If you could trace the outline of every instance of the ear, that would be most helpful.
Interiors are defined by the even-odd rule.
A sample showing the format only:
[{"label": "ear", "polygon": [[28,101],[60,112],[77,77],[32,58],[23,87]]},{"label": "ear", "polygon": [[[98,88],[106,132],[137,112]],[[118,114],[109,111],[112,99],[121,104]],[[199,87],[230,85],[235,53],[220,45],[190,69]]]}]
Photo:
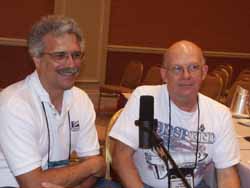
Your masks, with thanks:
[{"label": "ear", "polygon": [[41,63],[41,59],[37,57],[33,57],[32,59],[35,65],[36,69],[39,69]]},{"label": "ear", "polygon": [[208,66],[206,63],[202,68],[202,79],[203,81],[206,77],[208,70]]},{"label": "ear", "polygon": [[167,83],[167,69],[162,67],[161,66],[160,71],[161,77],[164,83]]}]

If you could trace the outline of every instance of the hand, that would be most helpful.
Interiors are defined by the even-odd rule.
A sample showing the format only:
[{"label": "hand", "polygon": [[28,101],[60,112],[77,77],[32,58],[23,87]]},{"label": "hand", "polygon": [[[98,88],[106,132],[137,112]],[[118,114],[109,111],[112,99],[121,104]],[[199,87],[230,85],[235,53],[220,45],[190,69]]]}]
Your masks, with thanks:
[{"label": "hand", "polygon": [[43,182],[41,185],[43,186],[41,187],[48,188],[65,188],[62,186],[58,185],[47,182]]}]

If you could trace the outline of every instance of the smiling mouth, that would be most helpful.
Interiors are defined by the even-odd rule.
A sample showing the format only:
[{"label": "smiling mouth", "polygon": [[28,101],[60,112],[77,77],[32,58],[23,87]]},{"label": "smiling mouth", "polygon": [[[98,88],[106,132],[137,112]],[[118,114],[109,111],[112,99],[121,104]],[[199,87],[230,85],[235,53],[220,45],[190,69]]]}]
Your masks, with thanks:
[{"label": "smiling mouth", "polygon": [[55,71],[62,76],[72,76],[78,74],[80,71],[80,69],[75,67],[76,68],[65,68],[57,70]]}]

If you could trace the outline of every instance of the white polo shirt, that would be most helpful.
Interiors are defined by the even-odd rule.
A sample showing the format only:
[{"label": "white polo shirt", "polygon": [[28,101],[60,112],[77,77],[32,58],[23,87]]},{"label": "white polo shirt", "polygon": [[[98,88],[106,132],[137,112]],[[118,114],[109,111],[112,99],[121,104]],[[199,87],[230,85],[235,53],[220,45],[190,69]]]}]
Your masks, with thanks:
[{"label": "white polo shirt", "polygon": [[[99,146],[97,134],[95,126],[95,113],[93,105],[86,93],[75,87],[64,92],[62,110],[60,115],[51,102],[48,94],[41,84],[36,71],[24,80],[9,86],[0,93],[0,181],[0,186],[11,186],[18,187],[15,177],[16,176],[29,172],[39,167],[47,170],[48,154],[51,161],[56,161],[68,159],[70,146],[71,142],[71,151],[75,150],[80,157],[95,155],[99,154]],[[43,111],[42,102],[45,108]],[[46,124],[46,115],[48,120]],[[50,137],[50,145],[48,140]],[[71,134],[69,131],[71,128]]]}]

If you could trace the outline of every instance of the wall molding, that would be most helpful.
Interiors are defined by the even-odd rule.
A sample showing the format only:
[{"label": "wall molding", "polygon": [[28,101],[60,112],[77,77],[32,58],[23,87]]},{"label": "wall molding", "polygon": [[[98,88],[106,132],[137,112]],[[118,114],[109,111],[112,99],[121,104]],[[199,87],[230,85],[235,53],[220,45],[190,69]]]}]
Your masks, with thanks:
[{"label": "wall molding", "polygon": [[77,79],[75,83],[76,86],[83,89],[93,90],[97,90],[99,89],[100,81],[98,80],[93,79],[93,80],[88,79],[87,81],[87,79],[85,80],[81,79]]},{"label": "wall molding", "polygon": [[[113,52],[127,52],[136,53],[155,54],[162,54],[168,49],[164,48],[142,47],[138,46],[132,46],[114,45],[108,45],[108,51]],[[204,51],[205,56],[210,57],[214,57],[231,58],[250,59],[250,53],[233,52],[215,51]],[[18,38],[14,38],[0,37],[0,45],[5,46],[18,46],[27,47],[27,40],[25,39]]]},{"label": "wall molding", "polygon": [[[132,46],[114,45],[108,45],[108,51],[113,52],[128,52],[135,53],[154,54],[162,54],[168,49],[164,48],[158,48],[148,47]],[[246,59],[250,59],[250,53],[233,52],[215,51],[204,51],[204,55],[208,57],[212,57],[231,58],[235,58]]]},{"label": "wall molding", "polygon": [[99,80],[97,79],[77,79],[76,82],[80,84],[80,83],[84,83],[95,84],[99,84]]},{"label": "wall molding", "polygon": [[21,46],[26,47],[27,45],[27,40],[25,39],[16,38],[12,38],[0,37],[0,45],[5,46]]},{"label": "wall molding", "polygon": [[[10,38],[0,37],[0,47],[1,45],[4,46],[12,46],[19,47],[19,46],[23,47],[27,47],[27,40],[25,39],[14,38]],[[80,79],[76,80],[76,83],[79,84],[87,84],[91,86],[95,86],[99,84],[101,82],[97,79]]]}]

